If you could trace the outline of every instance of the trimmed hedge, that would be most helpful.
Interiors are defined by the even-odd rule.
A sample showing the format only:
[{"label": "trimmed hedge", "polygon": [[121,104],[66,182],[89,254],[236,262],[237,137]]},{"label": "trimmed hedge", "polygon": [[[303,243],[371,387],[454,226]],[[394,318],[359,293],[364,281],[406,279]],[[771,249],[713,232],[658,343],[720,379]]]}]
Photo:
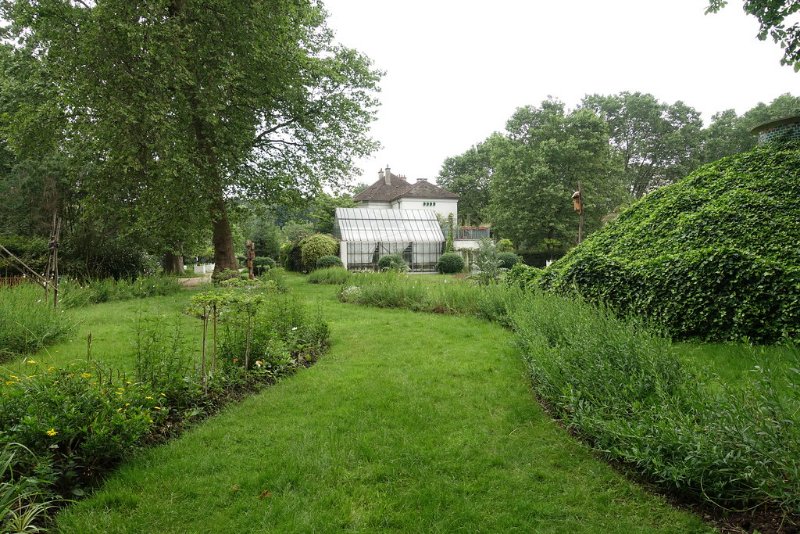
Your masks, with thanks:
[{"label": "trimmed hedge", "polygon": [[633,205],[605,228],[595,234],[545,271],[538,282],[541,287],[560,293],[576,291],[590,301],[606,303],[620,313],[641,315],[664,326],[673,337],[718,340],[748,339],[760,343],[772,343],[784,337],[797,337],[800,323],[800,204],[796,200],[800,194],[800,142],[778,147],[766,146],[707,165],[676,184],[657,190]]},{"label": "trimmed hedge", "polygon": [[329,255],[321,257],[317,260],[316,264],[316,268],[321,269],[333,267],[343,267],[343,263],[339,257],[334,255]]},{"label": "trimmed hedge", "polygon": [[509,269],[513,268],[513,266],[520,262],[520,257],[516,254],[512,252],[498,252],[497,256],[499,263],[499,268]]},{"label": "trimmed hedge", "polygon": [[464,269],[465,263],[461,255],[457,253],[444,253],[439,259],[436,266],[436,270],[440,273],[445,274],[461,273]]}]

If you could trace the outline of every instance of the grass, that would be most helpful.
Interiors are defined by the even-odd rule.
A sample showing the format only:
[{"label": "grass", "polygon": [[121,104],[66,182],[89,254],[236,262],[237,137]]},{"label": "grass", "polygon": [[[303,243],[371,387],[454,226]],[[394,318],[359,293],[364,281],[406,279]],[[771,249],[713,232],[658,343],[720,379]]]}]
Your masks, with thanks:
[{"label": "grass", "polygon": [[32,284],[23,284],[12,288],[0,287],[0,362],[18,355],[37,351],[67,336],[74,325],[63,313],[52,308],[45,300],[43,291],[39,286]]},{"label": "grass", "polygon": [[510,344],[510,334],[498,326],[477,319],[350,306],[336,302],[334,286],[312,286],[295,276],[289,278],[293,291],[318,304],[332,328],[332,349],[317,365],[229,409],[167,445],[149,450],[122,467],[96,495],[60,513],[57,529],[63,532],[276,532],[352,531],[481,532],[698,532],[710,530],[698,518],[675,509],[622,477],[547,417],[532,398],[523,363]]},{"label": "grass", "polygon": [[[198,336],[190,336],[196,343],[196,347],[200,347],[200,321],[181,312],[187,307],[192,291],[182,291],[172,295],[112,302],[87,306],[64,310],[63,315],[66,319],[75,325],[69,338],[40,351],[36,356],[36,360],[43,365],[64,367],[77,360],[85,361],[87,357],[87,339],[90,333],[92,337],[91,352],[94,358],[101,357],[106,366],[131,371],[135,368],[133,359],[135,322],[140,317],[171,322],[178,321],[185,332],[197,332]],[[22,364],[19,360],[9,362],[4,365],[13,369]]]}]

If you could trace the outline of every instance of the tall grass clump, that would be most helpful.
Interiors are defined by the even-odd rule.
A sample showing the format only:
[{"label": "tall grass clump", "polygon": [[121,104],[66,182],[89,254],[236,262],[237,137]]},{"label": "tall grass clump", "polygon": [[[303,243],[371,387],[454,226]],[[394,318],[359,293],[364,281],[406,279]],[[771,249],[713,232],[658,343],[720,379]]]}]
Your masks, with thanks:
[{"label": "tall grass clump", "polygon": [[72,308],[107,302],[174,294],[180,291],[183,287],[175,276],[155,275],[129,280],[123,279],[117,280],[110,278],[94,280],[84,283],[69,279],[62,281],[60,285],[60,304],[65,308]]},{"label": "tall grass clump", "polygon": [[313,271],[308,275],[307,280],[309,283],[318,284],[341,285],[347,283],[351,275],[347,270],[342,267],[337,267],[319,268]]},{"label": "tall grass clump", "polygon": [[[709,387],[710,379],[682,366],[669,339],[632,320],[622,320],[606,309],[552,295],[529,293],[511,316],[516,338],[526,360],[534,387],[544,404],[576,434],[613,460],[622,461],[669,491],[722,507],[741,508],[763,505],[778,507],[788,514],[800,514],[800,395],[797,384],[800,365],[792,365],[789,374],[758,367],[755,380],[744,386]],[[800,363],[796,350],[793,357]]]},{"label": "tall grass clump", "polygon": [[0,288],[0,362],[17,354],[32,353],[66,336],[73,327],[73,323],[61,313],[45,302],[43,290],[38,286],[31,284],[23,284],[12,288]]},{"label": "tall grass clump", "polygon": [[495,284],[480,286],[470,281],[446,280],[437,284],[430,284],[416,278],[393,272],[386,272],[367,275],[354,275],[342,288],[339,293],[339,299],[344,302],[387,308],[401,308],[425,312],[472,316],[507,324],[510,311],[521,296],[521,292],[518,288]]}]

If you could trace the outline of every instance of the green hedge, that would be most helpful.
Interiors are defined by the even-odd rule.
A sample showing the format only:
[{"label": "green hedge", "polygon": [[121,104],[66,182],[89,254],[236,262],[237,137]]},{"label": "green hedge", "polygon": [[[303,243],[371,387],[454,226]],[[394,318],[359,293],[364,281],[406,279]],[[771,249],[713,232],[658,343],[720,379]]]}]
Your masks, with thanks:
[{"label": "green hedge", "polygon": [[457,253],[444,253],[439,259],[436,266],[436,270],[440,273],[445,274],[461,273],[464,269],[465,263],[461,255]]},{"label": "green hedge", "polygon": [[715,340],[749,339],[761,343],[771,343],[783,337],[796,337],[800,326],[800,203],[800,143],[779,147],[763,147],[707,165],[676,184],[657,190],[632,206],[606,227],[547,269],[538,281],[542,287],[561,293],[576,291],[591,301],[606,303],[617,311],[642,315],[664,326],[673,337]]},{"label": "green hedge", "polygon": [[343,267],[343,263],[339,257],[334,255],[327,255],[319,258],[316,263],[316,268],[321,269],[333,267]]},{"label": "green hedge", "polygon": [[338,251],[338,243],[336,239],[329,235],[325,234],[314,234],[303,239],[300,243],[300,249],[302,268],[306,271],[310,271],[316,268],[317,261],[324,256],[336,255]]}]

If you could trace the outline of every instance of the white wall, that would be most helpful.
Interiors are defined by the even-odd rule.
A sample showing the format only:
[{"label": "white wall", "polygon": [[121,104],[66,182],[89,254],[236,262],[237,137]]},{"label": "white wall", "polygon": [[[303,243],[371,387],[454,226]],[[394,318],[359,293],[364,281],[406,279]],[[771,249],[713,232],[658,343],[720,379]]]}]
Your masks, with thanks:
[{"label": "white wall", "polygon": [[[412,199],[404,198],[392,203],[392,209],[413,209],[417,210],[428,209],[433,210],[445,219],[452,213],[457,225],[457,199],[420,199],[414,198]],[[425,205],[429,203],[435,203],[435,205]]]},{"label": "white wall", "polygon": [[390,209],[391,207],[389,202],[365,201],[361,201],[358,206],[358,208],[371,209]]}]

